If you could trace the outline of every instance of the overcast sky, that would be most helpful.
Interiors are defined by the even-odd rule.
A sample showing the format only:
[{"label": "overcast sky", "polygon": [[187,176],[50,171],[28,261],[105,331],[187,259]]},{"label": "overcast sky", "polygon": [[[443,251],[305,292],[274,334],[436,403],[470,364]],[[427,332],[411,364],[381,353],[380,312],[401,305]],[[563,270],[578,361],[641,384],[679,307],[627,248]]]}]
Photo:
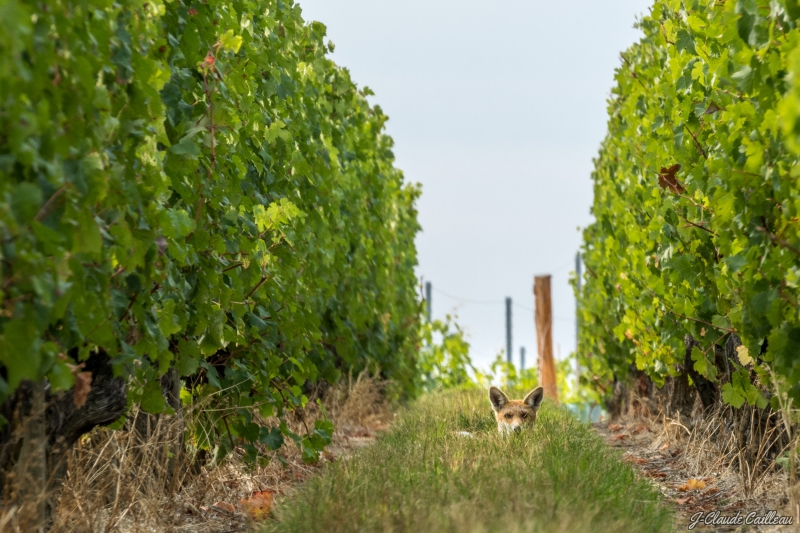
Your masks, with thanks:
[{"label": "overcast sky", "polygon": [[484,0],[299,0],[305,19],[323,21],[335,46],[334,61],[349,69],[355,82],[377,93],[369,99],[389,114],[388,133],[395,139],[397,163],[408,181],[422,183],[419,217],[423,230],[417,240],[419,259],[418,275],[433,283],[433,313],[435,318],[457,309],[460,324],[468,331],[474,362],[486,368],[505,345],[505,296],[513,297],[514,361],[519,362],[519,346],[526,346],[528,364],[536,360],[532,286],[534,274],[552,274],[555,351],[565,358],[575,347],[574,297],[568,280],[580,242],[579,228],[590,223],[592,161],[606,132],[606,105],[621,52],[640,37],[632,24],[651,5],[649,0],[488,1]]}]

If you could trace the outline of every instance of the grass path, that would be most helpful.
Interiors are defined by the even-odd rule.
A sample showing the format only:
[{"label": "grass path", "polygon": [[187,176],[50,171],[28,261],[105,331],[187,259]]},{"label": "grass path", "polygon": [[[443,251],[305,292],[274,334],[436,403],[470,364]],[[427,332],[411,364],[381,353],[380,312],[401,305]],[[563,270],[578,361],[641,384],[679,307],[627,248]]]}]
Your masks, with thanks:
[{"label": "grass path", "polygon": [[[485,392],[445,392],[424,397],[402,412],[392,426],[373,446],[332,465],[277,504],[276,518],[265,531],[328,532],[362,531],[433,532],[533,531],[540,532],[664,532],[672,530],[672,513],[660,501],[658,491],[642,479],[589,429],[560,408],[544,403],[535,427],[507,438],[498,435]],[[459,436],[459,431],[470,431],[474,437]]]}]

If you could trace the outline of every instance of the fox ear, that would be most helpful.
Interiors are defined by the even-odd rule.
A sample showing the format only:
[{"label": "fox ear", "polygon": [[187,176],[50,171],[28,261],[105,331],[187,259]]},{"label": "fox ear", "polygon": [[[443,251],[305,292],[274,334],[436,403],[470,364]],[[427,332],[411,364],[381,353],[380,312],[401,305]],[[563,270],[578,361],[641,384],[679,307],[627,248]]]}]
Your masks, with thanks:
[{"label": "fox ear", "polygon": [[524,403],[533,409],[538,409],[542,401],[543,397],[543,388],[540,386],[535,389],[526,395],[523,401]]},{"label": "fox ear", "polygon": [[493,410],[498,411],[504,407],[508,402],[508,398],[501,390],[496,387],[492,386],[489,390],[489,397]]}]

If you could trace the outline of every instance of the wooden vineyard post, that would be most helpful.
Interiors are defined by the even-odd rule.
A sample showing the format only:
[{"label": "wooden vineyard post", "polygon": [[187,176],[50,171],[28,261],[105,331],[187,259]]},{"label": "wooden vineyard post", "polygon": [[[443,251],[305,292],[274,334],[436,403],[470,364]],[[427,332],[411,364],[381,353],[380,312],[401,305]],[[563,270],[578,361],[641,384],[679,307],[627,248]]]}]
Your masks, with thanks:
[{"label": "wooden vineyard post", "polygon": [[558,395],[553,354],[552,331],[551,278],[548,274],[534,277],[535,317],[535,322],[537,338],[539,376],[545,397],[558,401]]}]

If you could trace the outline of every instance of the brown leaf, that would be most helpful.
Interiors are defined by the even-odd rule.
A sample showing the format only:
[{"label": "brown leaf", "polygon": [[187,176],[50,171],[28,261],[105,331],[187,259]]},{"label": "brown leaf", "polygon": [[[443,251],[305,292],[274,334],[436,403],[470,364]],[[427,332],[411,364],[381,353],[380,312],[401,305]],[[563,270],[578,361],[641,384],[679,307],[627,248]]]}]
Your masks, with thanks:
[{"label": "brown leaf", "polygon": [[705,109],[704,114],[709,115],[707,114],[712,114],[722,109],[715,102],[711,101],[708,106],[706,110]]},{"label": "brown leaf", "polygon": [[211,506],[211,509],[220,512],[228,514],[232,514],[235,512],[235,508],[232,504],[222,501],[220,501]]},{"label": "brown leaf", "polygon": [[629,435],[625,434],[616,434],[618,435],[614,435],[611,439],[613,441],[618,441],[623,440],[629,437]]},{"label": "brown leaf", "polygon": [[88,396],[91,390],[92,376],[92,372],[86,371],[75,374],[75,381],[73,401],[75,406],[79,409],[87,402]]},{"label": "brown leaf", "polygon": [[618,424],[611,424],[607,427],[613,432],[616,432],[622,429],[623,427],[622,425]]},{"label": "brown leaf", "polygon": [[658,182],[661,187],[669,190],[676,194],[680,194],[686,191],[685,189],[677,179],[676,176],[677,171],[681,168],[681,164],[675,164],[668,168],[661,167],[658,178]]},{"label": "brown leaf", "polygon": [[648,460],[638,457],[634,455],[627,451],[623,457],[624,461],[637,464],[648,464],[649,462]]},{"label": "brown leaf", "polygon": [[273,509],[274,503],[274,491],[255,491],[251,497],[240,501],[246,514],[255,521],[262,521],[269,517]]},{"label": "brown leaf", "polygon": [[649,471],[645,473],[650,477],[655,478],[666,478],[667,474],[663,472],[653,471]]},{"label": "brown leaf", "polygon": [[710,488],[702,493],[706,496],[712,495],[720,491],[719,490],[718,488]]},{"label": "brown leaf", "polygon": [[704,481],[691,478],[685,484],[677,489],[682,492],[686,492],[692,490],[700,490],[705,488],[706,484]]},{"label": "brown leaf", "polygon": [[674,500],[676,504],[680,505],[684,505],[688,502],[694,498],[692,496],[688,496],[684,498],[677,498]]},{"label": "brown leaf", "polygon": [[335,462],[337,457],[333,454],[327,451],[323,451],[321,455],[322,455],[322,458],[330,462]]}]

